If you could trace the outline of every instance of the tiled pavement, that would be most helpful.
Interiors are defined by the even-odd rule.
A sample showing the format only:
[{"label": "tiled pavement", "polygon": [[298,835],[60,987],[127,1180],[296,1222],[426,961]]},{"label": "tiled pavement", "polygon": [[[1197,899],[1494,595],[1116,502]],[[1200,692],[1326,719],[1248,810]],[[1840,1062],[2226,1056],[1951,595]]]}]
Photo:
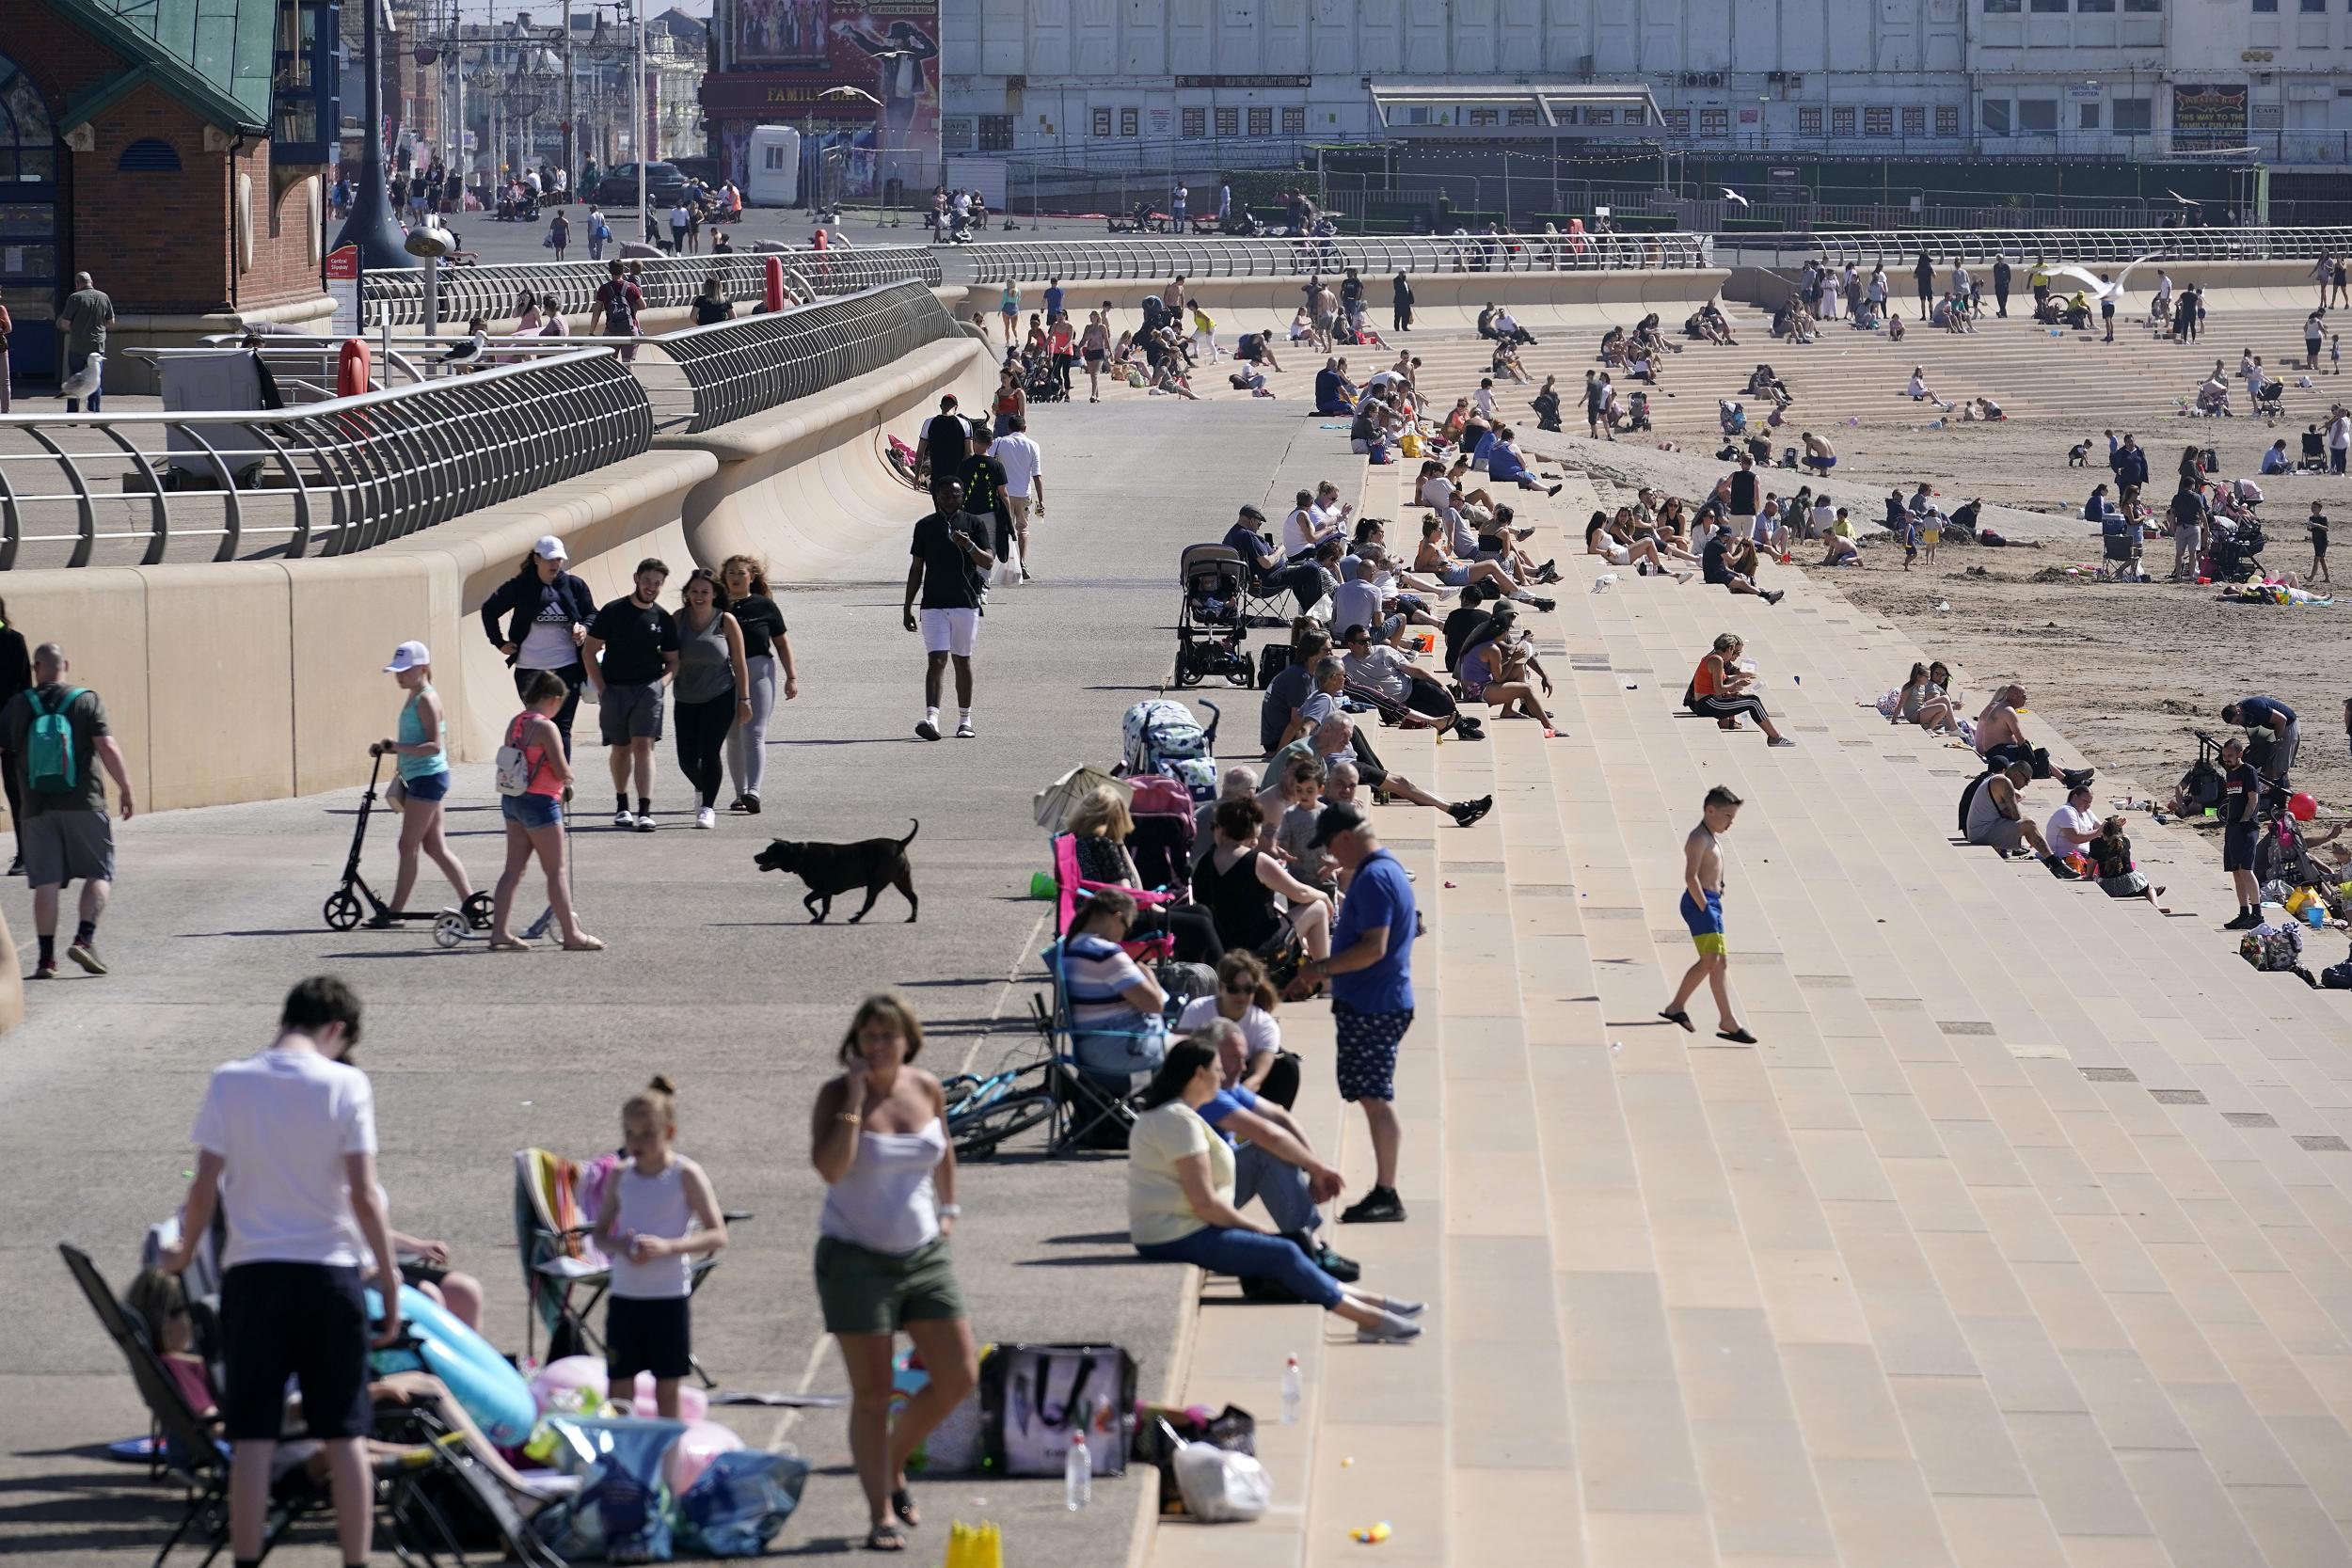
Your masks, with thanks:
[{"label": "tiled pavement", "polygon": [[[1597,595],[1579,557],[1556,614],[1536,618],[1565,734],[1495,721],[1483,746],[1385,733],[1383,752],[1450,797],[1495,791],[1497,811],[1473,830],[1431,829],[1428,813],[1383,813],[1430,917],[1416,960],[1422,1012],[1400,1073],[1408,1224],[1336,1231],[1374,1282],[1431,1300],[1428,1338],[1411,1348],[1365,1347],[1311,1310],[1226,1306],[1231,1282],[1212,1281],[1197,1330],[1187,1397],[1253,1409],[1278,1506],[1249,1528],[1162,1527],[1149,1555],[1162,1568],[1358,1561],[1349,1528],[1388,1519],[1387,1563],[2051,1568],[2245,1568],[2352,1562],[2352,1048],[2344,1000],[2243,966],[2218,924],[2233,908],[2209,840],[2139,822],[2134,844],[2175,917],[1951,844],[1952,811],[1971,759],[1863,706],[1921,657],[1895,628],[1800,580],[1778,609],[1631,576]],[[1727,843],[1734,999],[1762,1046],[1719,1049],[1703,991],[1693,1037],[1654,1020],[1692,952],[1676,914],[1681,839],[1716,782],[1749,801]],[[1680,682],[1719,630],[1740,630],[1798,750],[1677,716]],[[1329,1088],[1327,1014],[1287,1008],[1286,1041],[1310,1059],[1302,1115],[1360,1188],[1370,1150]],[[1302,1424],[1277,1425],[1279,1372],[1295,1350],[1309,1384]],[[1614,499],[1576,479],[1547,518]]]}]

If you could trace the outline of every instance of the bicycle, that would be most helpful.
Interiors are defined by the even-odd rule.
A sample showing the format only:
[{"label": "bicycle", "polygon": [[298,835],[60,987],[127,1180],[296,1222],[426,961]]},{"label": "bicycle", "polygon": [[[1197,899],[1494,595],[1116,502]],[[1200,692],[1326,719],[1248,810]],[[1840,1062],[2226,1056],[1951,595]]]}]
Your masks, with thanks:
[{"label": "bicycle", "polygon": [[946,1127],[959,1159],[990,1158],[1004,1143],[1052,1118],[1059,1104],[1054,1072],[1057,1064],[1050,1058],[987,1075],[959,1074],[941,1081],[946,1103]]}]

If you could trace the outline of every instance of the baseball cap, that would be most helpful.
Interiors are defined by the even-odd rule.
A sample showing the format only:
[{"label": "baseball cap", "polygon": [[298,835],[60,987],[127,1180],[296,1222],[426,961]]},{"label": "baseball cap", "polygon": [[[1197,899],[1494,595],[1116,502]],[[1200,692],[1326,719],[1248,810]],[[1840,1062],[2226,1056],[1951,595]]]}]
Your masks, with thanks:
[{"label": "baseball cap", "polygon": [[568,559],[567,552],[561,539],[553,534],[540,537],[533,546],[533,555],[540,559],[553,561],[564,561]]},{"label": "baseball cap", "polygon": [[431,655],[426,645],[421,641],[409,641],[398,645],[389,663],[384,667],[385,673],[401,673],[431,663]]},{"label": "baseball cap", "polygon": [[1255,504],[1245,504],[1239,508],[1239,516],[1263,523],[1265,519],[1264,515]]},{"label": "baseball cap", "polygon": [[1340,834],[1365,827],[1368,821],[1362,811],[1354,805],[1343,803],[1327,806],[1319,815],[1308,847],[1317,848],[1327,847],[1333,838]]}]

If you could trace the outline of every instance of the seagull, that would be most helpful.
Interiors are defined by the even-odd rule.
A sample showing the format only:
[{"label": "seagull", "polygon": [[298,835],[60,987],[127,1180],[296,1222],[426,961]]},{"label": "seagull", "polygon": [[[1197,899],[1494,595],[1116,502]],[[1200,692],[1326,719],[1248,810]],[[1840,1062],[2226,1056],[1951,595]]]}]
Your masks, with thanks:
[{"label": "seagull", "polygon": [[1751,205],[1747,198],[1736,191],[1725,186],[1723,190],[1723,198],[1745,208]]},{"label": "seagull", "polygon": [[2167,187],[2167,194],[2178,204],[2184,207],[2194,207],[2200,204]]},{"label": "seagull", "polygon": [[59,383],[58,395],[64,399],[76,401],[91,397],[101,391],[103,354],[91,354],[82,368]]},{"label": "seagull", "polygon": [[484,362],[486,357],[487,342],[486,335],[477,332],[466,340],[455,344],[440,357],[440,363],[459,367],[470,367]]},{"label": "seagull", "polygon": [[2162,252],[2152,252],[2137,259],[2127,265],[2113,284],[2105,283],[2094,274],[2081,267],[2069,265],[2050,269],[2053,275],[2076,279],[2096,298],[2120,298],[2127,290],[2129,278],[2137,268],[2159,256]]}]

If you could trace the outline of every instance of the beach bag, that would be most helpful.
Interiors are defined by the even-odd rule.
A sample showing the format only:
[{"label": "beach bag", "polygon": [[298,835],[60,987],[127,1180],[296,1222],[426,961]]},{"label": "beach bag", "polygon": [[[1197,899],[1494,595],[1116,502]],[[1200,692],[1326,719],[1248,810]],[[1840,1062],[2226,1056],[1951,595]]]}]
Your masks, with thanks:
[{"label": "beach bag", "polygon": [[1216,766],[1208,735],[1184,704],[1164,699],[1151,699],[1132,705],[1122,723],[1125,768],[1129,774],[1159,773],[1183,783],[1195,802],[1204,802],[1215,798],[1216,786]]},{"label": "beach bag", "polygon": [[73,688],[64,691],[54,708],[44,708],[37,691],[28,691],[25,698],[35,717],[26,732],[26,783],[34,792],[52,794],[72,792],[78,784],[73,747],[73,730],[67,712],[87,689]]},{"label": "beach bag", "polygon": [[1128,1457],[1126,1421],[1135,1405],[1136,1374],[1135,1359],[1121,1347],[1080,1344],[999,1344],[982,1363],[978,1376],[983,1444],[988,1465],[998,1474],[1016,1476],[1061,1476],[1073,1431],[1084,1430],[1094,1476],[1124,1475]]},{"label": "beach bag", "polygon": [[684,1549],[713,1557],[759,1556],[797,1509],[812,1466],[796,1453],[746,1449],[720,1453],[676,1500],[676,1542]]},{"label": "beach bag", "polygon": [[495,755],[495,775],[498,793],[503,797],[516,798],[528,794],[532,770],[520,738],[526,715],[519,715],[510,723],[505,741]]}]

